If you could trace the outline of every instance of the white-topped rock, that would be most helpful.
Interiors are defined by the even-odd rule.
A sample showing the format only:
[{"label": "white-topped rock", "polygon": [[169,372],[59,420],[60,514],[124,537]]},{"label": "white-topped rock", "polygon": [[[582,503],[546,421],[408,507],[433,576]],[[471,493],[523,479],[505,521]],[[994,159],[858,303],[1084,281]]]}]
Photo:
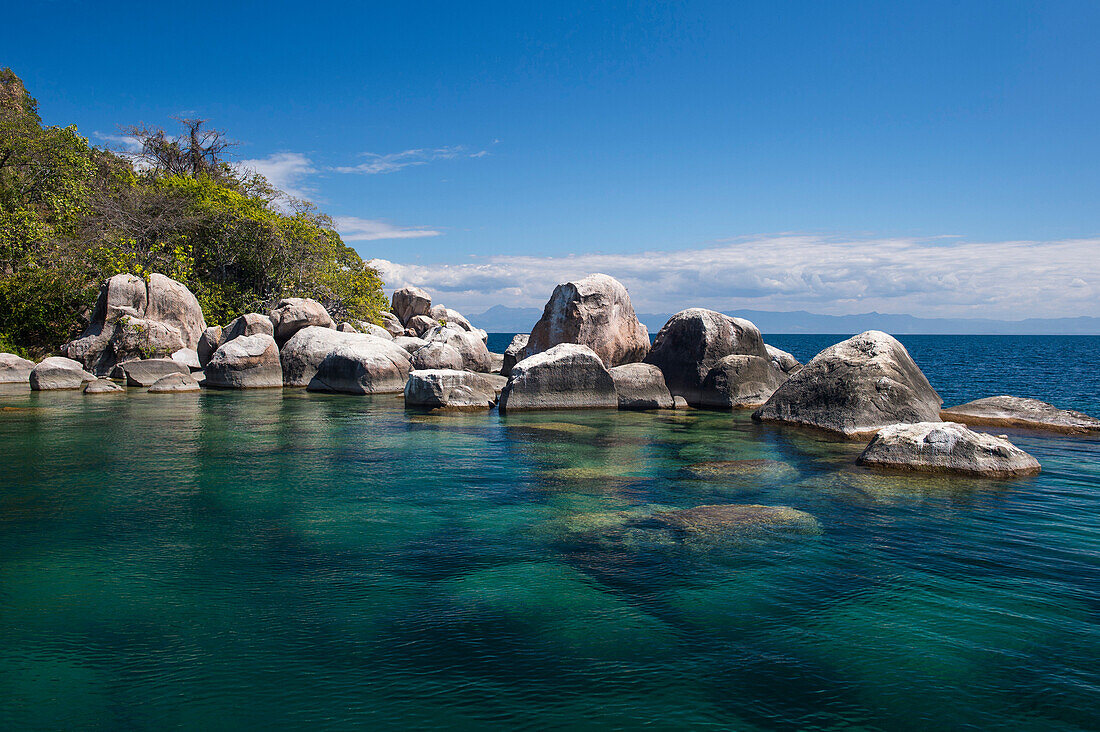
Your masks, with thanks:
[{"label": "white-topped rock", "polygon": [[1032,475],[1041,471],[1037,460],[1004,438],[973,431],[961,424],[950,422],[922,422],[911,424],[894,424],[881,429],[858,459],[861,465],[926,472],[942,472],[997,477],[1010,477]]},{"label": "white-topped rock", "polygon": [[586,346],[570,343],[563,343],[516,363],[501,395],[500,406],[501,411],[516,410],[557,409],[617,408],[618,402],[614,381],[598,355]]},{"label": "white-topped rock", "polygon": [[753,418],[762,421],[810,426],[850,437],[868,436],[890,424],[938,421],[942,401],[901,343],[882,331],[867,331],[823,350],[779,387],[765,405],[753,413]]}]

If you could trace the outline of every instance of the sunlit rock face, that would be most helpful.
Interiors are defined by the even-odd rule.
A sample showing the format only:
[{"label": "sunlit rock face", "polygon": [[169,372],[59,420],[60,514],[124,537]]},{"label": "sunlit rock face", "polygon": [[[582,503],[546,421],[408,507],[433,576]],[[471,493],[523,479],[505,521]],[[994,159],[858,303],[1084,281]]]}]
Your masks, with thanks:
[{"label": "sunlit rock face", "polygon": [[761,421],[802,425],[823,429],[849,437],[866,437],[893,423],[940,422],[939,412],[942,400],[901,343],[882,331],[867,331],[824,350],[780,386],[764,406],[753,413],[753,418]]},{"label": "sunlit rock face", "polygon": [[712,369],[725,357],[735,355],[754,356],[771,362],[759,329],[750,321],[702,308],[691,308],[675,314],[659,331],[652,348],[645,360],[661,369],[671,393],[675,396],[681,396],[690,404],[696,405],[704,402],[704,383]]},{"label": "sunlit rock face", "polygon": [[573,343],[586,346],[594,351],[607,367],[641,361],[649,351],[650,343],[647,328],[638,320],[625,287],[612,277],[602,274],[594,274],[578,280],[557,285],[542,315],[532,330],[524,352],[526,356],[536,355],[562,343]]}]

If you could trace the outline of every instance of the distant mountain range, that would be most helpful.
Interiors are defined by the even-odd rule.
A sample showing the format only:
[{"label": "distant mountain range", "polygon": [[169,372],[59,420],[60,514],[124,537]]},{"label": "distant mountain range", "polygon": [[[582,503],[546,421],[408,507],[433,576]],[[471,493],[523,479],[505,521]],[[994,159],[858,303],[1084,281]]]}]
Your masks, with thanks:
[{"label": "distant mountain range", "polygon": [[[1086,316],[1067,318],[1031,318],[1015,321],[960,318],[921,318],[907,315],[887,314],[874,312],[840,316],[814,314],[804,311],[778,312],[751,310],[729,311],[729,314],[752,320],[765,334],[777,333],[853,334],[874,328],[894,334],[974,334],[1014,335],[1027,334],[1052,335],[1100,335],[1100,318]],[[497,305],[482,313],[469,316],[474,325],[489,332],[528,332],[541,316],[543,310],[536,308],[515,308]],[[639,319],[652,333],[656,333],[672,314],[639,314]]]}]

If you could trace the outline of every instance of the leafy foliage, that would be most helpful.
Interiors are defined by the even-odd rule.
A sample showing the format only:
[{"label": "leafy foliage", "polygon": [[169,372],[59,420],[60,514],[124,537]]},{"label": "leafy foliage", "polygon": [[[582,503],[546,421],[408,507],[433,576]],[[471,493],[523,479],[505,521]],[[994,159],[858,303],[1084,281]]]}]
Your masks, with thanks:
[{"label": "leafy foliage", "polygon": [[51,350],[83,329],[101,282],[111,275],[162,273],[187,285],[196,295],[209,322],[224,323],[241,314],[270,308],[281,297],[298,296],[318,299],[336,319],[378,321],[386,305],[378,273],[342,242],[330,219],[308,203],[282,195],[259,175],[240,173],[220,157],[229,145],[219,131],[204,129],[202,120],[181,120],[185,133],[172,139],[159,129],[131,128],[127,131],[142,141],[143,152],[133,160],[93,147],[71,127],[42,126],[36,103],[10,69],[0,70],[0,340],[39,354]]}]

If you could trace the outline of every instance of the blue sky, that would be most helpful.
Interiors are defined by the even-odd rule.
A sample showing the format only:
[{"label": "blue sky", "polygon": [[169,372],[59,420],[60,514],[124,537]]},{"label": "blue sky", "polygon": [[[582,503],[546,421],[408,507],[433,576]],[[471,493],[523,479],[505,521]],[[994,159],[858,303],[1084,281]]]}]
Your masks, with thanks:
[{"label": "blue sky", "polygon": [[865,310],[1009,318],[1100,313],[1100,95],[1100,4],[1093,2],[1003,2],[515,3],[235,3],[183,13],[182,6],[30,2],[8,9],[0,61],[24,77],[48,123],[71,124],[102,145],[128,123],[169,124],[172,115],[203,116],[241,142],[236,155],[287,189],[315,200],[366,258],[378,258],[390,284],[424,284],[449,303],[475,312],[492,304],[541,305],[556,282],[600,268],[626,281],[641,311],[671,310],[690,305],[845,313]]}]

